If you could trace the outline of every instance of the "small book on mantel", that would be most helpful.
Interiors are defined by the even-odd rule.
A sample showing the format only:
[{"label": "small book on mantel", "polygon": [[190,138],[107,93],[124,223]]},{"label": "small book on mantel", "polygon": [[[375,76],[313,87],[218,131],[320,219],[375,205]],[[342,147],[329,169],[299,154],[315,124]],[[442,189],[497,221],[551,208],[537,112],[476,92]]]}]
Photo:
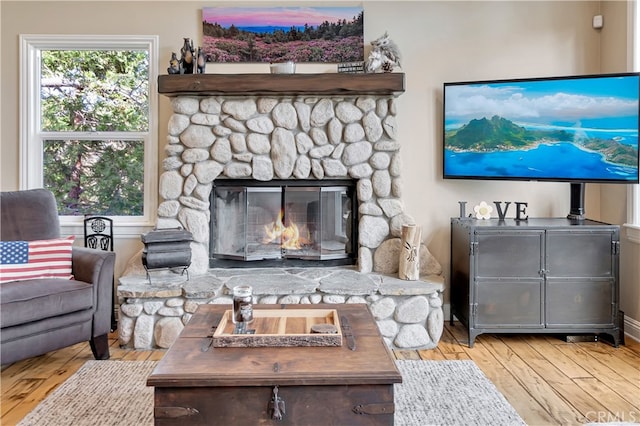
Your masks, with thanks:
[{"label": "small book on mantel", "polygon": [[337,66],[338,73],[364,73],[364,62],[350,62],[346,63],[339,63]]}]

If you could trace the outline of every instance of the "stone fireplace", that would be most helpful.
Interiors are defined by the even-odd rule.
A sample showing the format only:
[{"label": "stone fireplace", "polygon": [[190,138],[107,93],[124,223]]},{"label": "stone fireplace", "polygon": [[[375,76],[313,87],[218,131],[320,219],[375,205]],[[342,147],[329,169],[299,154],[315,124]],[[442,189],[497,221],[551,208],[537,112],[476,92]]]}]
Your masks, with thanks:
[{"label": "stone fireplace", "polygon": [[252,93],[240,96],[230,87],[231,94],[212,96],[179,93],[171,99],[173,112],[168,127],[168,136],[159,191],[163,200],[158,209],[158,228],[182,226],[193,232],[195,241],[190,271],[195,274],[205,273],[210,266],[210,223],[209,201],[214,181],[228,179],[267,182],[277,179],[305,180],[350,179],[355,180],[358,205],[356,264],[360,272],[373,272],[377,249],[388,237],[399,237],[402,224],[413,223],[413,219],[405,213],[401,199],[399,144],[397,139],[396,98],[399,91],[388,87],[380,93],[370,94],[365,90],[320,96],[314,92],[312,83],[308,83],[311,93]]},{"label": "stone fireplace", "polygon": [[[135,347],[160,346],[173,339],[198,303],[229,303],[228,290],[238,282],[251,282],[258,303],[368,303],[390,346],[433,348],[439,339],[443,323],[440,295],[443,289],[440,265],[430,255],[426,246],[422,245],[420,262],[425,281],[404,281],[396,278],[402,225],[415,223],[405,211],[401,198],[401,170],[396,115],[396,99],[404,89],[404,74],[382,74],[209,75],[159,76],[159,92],[171,98],[172,113],[168,125],[168,135],[159,187],[158,228],[182,227],[193,233],[191,279],[187,284],[171,277],[155,287],[126,276],[121,279],[118,294],[121,301],[121,344]],[[305,188],[326,187],[327,182],[351,182],[352,199],[348,208],[347,191],[329,194],[335,217],[352,214],[354,230],[340,229],[336,223],[317,241],[318,253],[343,250],[352,265],[348,270],[317,268],[324,259],[317,258],[301,270],[248,270],[241,272],[219,269],[216,261],[247,251],[246,244],[256,244],[255,237],[248,243],[239,212],[235,222],[227,217],[222,225],[214,205],[232,205],[242,214],[258,216],[257,210],[232,200],[241,194],[217,189],[249,183],[263,189],[283,180]],[[296,215],[303,216],[308,231],[317,221],[317,213],[306,212],[317,200],[308,198]],[[231,230],[245,242],[220,245],[217,237]],[[355,239],[347,249],[339,248],[350,238]],[[146,338],[135,338],[137,328]]]}]

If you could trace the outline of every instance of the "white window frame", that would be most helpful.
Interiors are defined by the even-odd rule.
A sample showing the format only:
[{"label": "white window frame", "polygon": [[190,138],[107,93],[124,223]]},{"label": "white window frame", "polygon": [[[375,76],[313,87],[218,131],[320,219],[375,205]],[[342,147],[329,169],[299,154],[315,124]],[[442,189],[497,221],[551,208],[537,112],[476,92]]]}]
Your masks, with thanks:
[{"label": "white window frame", "polygon": [[[628,57],[627,61],[629,70],[640,71],[640,8],[638,0],[628,2]],[[640,184],[633,185],[629,185],[627,197],[628,201],[627,206],[627,223],[623,225],[628,239],[640,245]]]},{"label": "white window frame", "polygon": [[[157,122],[158,118],[157,71],[159,37],[144,35],[32,35],[28,34],[20,36],[20,158],[19,182],[20,190],[43,187],[43,137],[40,130],[40,118],[41,102],[39,89],[41,78],[41,51],[58,49],[73,50],[124,50],[143,49],[149,52],[149,127],[147,132],[135,134],[144,140],[144,207],[142,216],[111,216],[114,220],[114,233],[121,235],[137,235],[155,223],[158,203],[157,164]],[[64,234],[83,234],[83,216],[60,216],[60,221]],[[87,137],[91,137],[92,133],[87,131]],[[127,133],[127,137],[131,139],[132,133]]]}]

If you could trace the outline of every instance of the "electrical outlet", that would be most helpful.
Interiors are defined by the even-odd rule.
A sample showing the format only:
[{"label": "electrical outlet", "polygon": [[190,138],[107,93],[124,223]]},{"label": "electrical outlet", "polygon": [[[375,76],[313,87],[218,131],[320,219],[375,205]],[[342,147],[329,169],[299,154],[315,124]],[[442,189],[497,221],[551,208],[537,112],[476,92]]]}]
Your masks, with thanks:
[{"label": "electrical outlet", "polygon": [[601,15],[595,15],[593,18],[593,22],[592,22],[594,30],[595,29],[601,29],[603,26],[603,16]]}]

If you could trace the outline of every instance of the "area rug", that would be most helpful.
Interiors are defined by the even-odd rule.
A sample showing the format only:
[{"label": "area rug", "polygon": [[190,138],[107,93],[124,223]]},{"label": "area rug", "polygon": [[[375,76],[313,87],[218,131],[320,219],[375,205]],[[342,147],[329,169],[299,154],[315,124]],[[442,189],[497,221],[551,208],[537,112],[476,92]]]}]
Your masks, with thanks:
[{"label": "area rug", "polygon": [[[395,385],[395,424],[411,426],[440,425],[521,425],[525,424],[503,396],[472,361],[425,361],[404,360],[396,362],[403,377],[403,383]],[[153,425],[153,389],[146,386],[146,380],[156,364],[155,361],[89,361],[53,392],[20,422],[19,426],[104,426]]]},{"label": "area rug", "polygon": [[404,360],[396,362],[403,378],[403,383],[395,386],[395,425],[489,425],[496,426],[525,425],[525,423],[496,387],[472,361],[463,360],[435,361]]}]

